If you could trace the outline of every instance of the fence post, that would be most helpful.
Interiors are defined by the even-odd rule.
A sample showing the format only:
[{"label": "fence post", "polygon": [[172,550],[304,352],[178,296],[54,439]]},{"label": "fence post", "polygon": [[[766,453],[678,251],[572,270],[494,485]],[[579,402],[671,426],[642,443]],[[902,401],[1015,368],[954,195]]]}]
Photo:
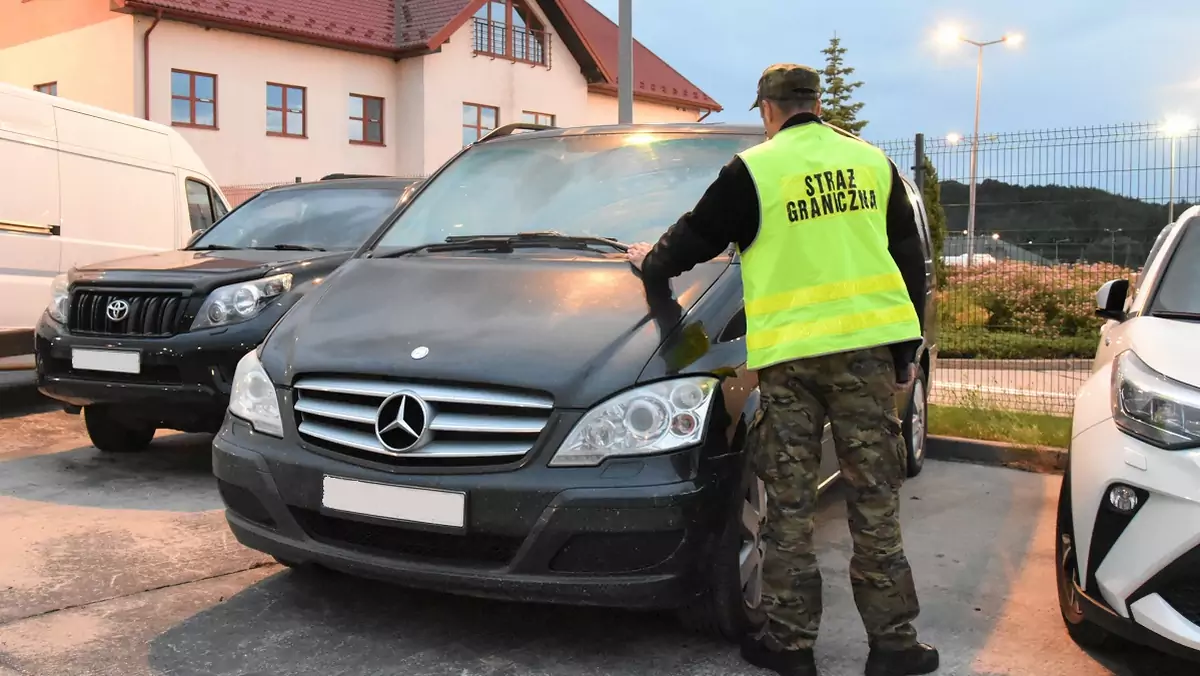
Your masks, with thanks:
[{"label": "fence post", "polygon": [[925,154],[924,147],[924,133],[918,133],[915,135],[914,150],[914,160],[913,173],[918,191],[923,195],[925,186],[924,163]]}]

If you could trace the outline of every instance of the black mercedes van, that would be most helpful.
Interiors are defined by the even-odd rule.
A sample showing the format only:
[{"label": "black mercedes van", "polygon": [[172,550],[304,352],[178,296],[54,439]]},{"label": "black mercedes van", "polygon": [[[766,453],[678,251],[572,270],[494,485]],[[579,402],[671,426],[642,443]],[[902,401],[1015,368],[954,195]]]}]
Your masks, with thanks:
[{"label": "black mercedes van", "polygon": [[[247,354],[237,366],[229,412],[213,445],[213,463],[229,524],[239,541],[293,566],[309,564],[451,592],[524,600],[677,610],[688,623],[735,637],[759,602],[765,495],[742,454],[746,426],[759,406],[755,374],[745,368],[743,297],[737,257],[732,251],[660,286],[642,281],[622,255],[627,243],[653,240],[696,201],[730,156],[764,139],[761,127],[690,124],[547,129],[517,124],[499,129],[461,152],[424,183],[391,223],[286,314],[260,348]],[[936,358],[935,305],[930,298],[921,377],[900,397],[914,475],[923,459],[927,383]],[[824,484],[836,478],[836,462],[827,433]],[[928,236],[923,207],[917,213],[928,256]],[[921,204],[916,188],[905,182],[912,201]],[[929,289],[933,290],[934,261],[928,260]]]},{"label": "black mercedes van", "polygon": [[147,449],[157,429],[215,433],[223,422],[236,362],[259,343],[288,308],[352,255],[411,194],[418,179],[333,174],[318,182],[285,185],[260,192],[194,237],[186,248],[77,267],[54,281],[52,300],[35,328],[36,365],[40,392],[64,403],[67,411],[82,412],[91,442],[103,452],[135,452]]}]

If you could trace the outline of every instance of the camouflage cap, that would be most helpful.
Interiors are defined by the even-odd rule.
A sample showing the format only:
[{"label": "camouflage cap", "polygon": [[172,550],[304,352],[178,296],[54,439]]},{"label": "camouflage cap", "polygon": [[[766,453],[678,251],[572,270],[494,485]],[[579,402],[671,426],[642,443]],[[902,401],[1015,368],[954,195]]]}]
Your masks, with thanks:
[{"label": "camouflage cap", "polygon": [[814,69],[807,66],[795,64],[775,64],[764,70],[758,83],[757,96],[751,110],[758,107],[763,99],[779,100],[812,99],[819,97],[821,90],[820,74]]}]

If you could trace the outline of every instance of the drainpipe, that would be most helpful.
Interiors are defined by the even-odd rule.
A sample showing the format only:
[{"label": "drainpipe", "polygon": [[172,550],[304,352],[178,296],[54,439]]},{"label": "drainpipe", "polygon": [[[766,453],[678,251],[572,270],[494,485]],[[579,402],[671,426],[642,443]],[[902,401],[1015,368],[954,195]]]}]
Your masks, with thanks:
[{"label": "drainpipe", "polygon": [[150,84],[151,71],[150,66],[150,36],[159,23],[162,17],[162,10],[160,7],[156,13],[155,19],[143,36],[143,78],[144,100],[144,120],[150,120],[151,101],[150,94],[151,89]]},{"label": "drainpipe", "polygon": [[712,112],[711,110],[707,110],[698,118],[697,122],[703,122]]}]

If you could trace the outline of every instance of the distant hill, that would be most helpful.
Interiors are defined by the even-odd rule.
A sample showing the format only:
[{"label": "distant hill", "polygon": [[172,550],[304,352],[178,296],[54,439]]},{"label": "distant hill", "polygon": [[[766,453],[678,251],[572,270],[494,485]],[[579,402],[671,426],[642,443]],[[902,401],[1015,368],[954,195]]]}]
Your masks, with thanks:
[{"label": "distant hill", "polygon": [[[1135,199],[1093,188],[1046,185],[1023,186],[987,179],[977,185],[976,235],[989,237],[994,233],[1028,251],[1053,261],[1056,255],[1061,262],[1112,262],[1134,268],[1141,266],[1156,236],[1167,223],[1168,205]],[[942,181],[941,197],[947,218],[947,232],[959,236],[967,229],[969,194],[969,185],[956,181]],[[1178,202],[1175,209],[1176,216],[1192,205]]]}]

